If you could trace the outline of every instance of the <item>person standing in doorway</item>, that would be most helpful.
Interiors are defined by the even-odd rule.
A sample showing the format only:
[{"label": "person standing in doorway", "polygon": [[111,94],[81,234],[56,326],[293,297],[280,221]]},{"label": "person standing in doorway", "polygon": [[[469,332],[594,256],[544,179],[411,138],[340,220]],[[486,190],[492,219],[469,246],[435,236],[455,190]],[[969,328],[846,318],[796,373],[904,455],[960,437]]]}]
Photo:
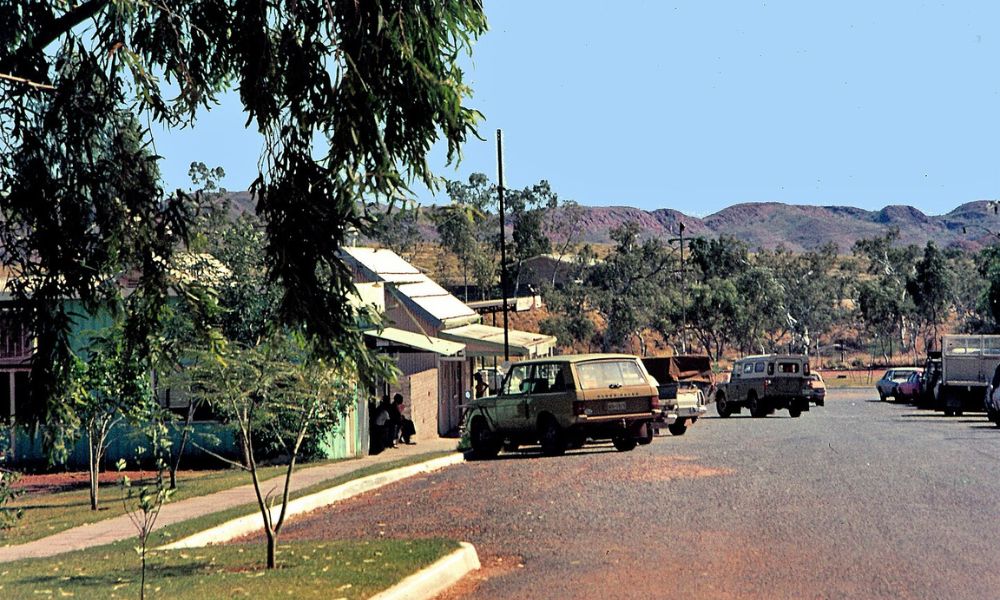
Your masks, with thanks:
[{"label": "person standing in doorway", "polygon": [[411,440],[415,433],[415,428],[412,420],[407,418],[404,413],[405,406],[403,396],[398,393],[394,395],[393,404],[393,413],[391,413],[396,420],[396,440],[405,444],[409,445],[416,444]]},{"label": "person standing in doorway", "polygon": [[475,396],[477,399],[486,396],[489,390],[489,387],[486,381],[486,378],[483,371],[477,371],[474,376],[475,382]]}]

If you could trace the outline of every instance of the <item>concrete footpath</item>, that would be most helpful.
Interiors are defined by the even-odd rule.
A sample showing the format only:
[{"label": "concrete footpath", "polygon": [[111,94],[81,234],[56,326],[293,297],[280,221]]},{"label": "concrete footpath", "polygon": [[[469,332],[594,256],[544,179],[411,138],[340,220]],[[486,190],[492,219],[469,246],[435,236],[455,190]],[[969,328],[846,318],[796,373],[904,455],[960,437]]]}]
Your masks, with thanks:
[{"label": "concrete footpath", "polygon": [[[136,529],[126,514],[68,530],[31,542],[14,546],[0,547],[0,564],[21,559],[48,557],[67,552],[103,545],[136,537]],[[292,478],[291,491],[295,491],[350,474],[371,466],[393,462],[406,457],[433,452],[454,450],[459,440],[451,438],[438,438],[430,440],[419,440],[416,445],[402,445],[395,449],[388,449],[377,455],[297,469]],[[164,505],[157,521],[158,528],[238,507],[257,504],[252,484],[248,484],[215,493],[168,503]],[[283,476],[263,481],[262,489],[265,493],[270,489],[279,490],[283,484]]]}]

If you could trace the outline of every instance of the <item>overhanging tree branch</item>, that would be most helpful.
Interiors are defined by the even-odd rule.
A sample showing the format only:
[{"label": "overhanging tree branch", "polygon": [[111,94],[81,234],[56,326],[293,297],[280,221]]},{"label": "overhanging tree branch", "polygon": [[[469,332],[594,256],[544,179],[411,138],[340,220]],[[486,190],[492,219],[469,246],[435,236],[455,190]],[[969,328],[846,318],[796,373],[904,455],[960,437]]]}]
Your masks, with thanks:
[{"label": "overhanging tree branch", "polygon": [[46,23],[32,36],[28,45],[21,48],[6,59],[0,60],[0,72],[15,72],[24,60],[33,54],[40,52],[52,43],[86,20],[92,17],[108,4],[108,0],[88,0]]}]

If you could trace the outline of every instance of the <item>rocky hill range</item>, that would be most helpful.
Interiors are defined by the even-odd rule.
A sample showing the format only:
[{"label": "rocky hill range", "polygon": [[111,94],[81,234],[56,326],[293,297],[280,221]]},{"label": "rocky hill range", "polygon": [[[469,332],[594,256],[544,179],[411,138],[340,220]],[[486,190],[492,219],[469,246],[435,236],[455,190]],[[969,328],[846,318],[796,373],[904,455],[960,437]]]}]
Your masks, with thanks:
[{"label": "rocky hill range", "polygon": [[[686,215],[676,210],[664,208],[649,211],[625,206],[584,206],[580,232],[580,241],[600,244],[611,243],[610,231],[628,221],[636,221],[646,237],[675,238],[679,223],[685,224],[685,237],[729,235],[743,241],[753,248],[773,248],[780,245],[794,251],[808,250],[833,241],[843,253],[849,253],[856,240],[883,235],[894,227],[899,229],[901,243],[923,246],[932,239],[940,246],[975,250],[1000,240],[1000,217],[996,201],[981,200],[963,204],[943,215],[927,215],[912,206],[891,205],[875,212],[847,206],[819,206],[786,204],[773,202],[736,204],[702,218]],[[253,209],[252,201],[246,192],[229,193],[235,213]],[[427,240],[437,238],[433,226],[422,219],[421,230]],[[423,211],[434,210],[424,206]]]}]

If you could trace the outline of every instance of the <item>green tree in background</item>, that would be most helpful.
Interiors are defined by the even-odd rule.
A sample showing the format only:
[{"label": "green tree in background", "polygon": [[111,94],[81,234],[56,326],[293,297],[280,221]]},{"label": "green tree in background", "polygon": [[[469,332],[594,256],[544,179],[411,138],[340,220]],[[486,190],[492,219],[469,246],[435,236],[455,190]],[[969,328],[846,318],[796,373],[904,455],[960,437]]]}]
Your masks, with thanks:
[{"label": "green tree in background", "polygon": [[653,239],[640,240],[639,235],[640,228],[636,222],[628,222],[611,231],[611,237],[616,243],[613,252],[590,270],[587,281],[591,291],[589,306],[601,315],[606,325],[602,337],[602,350],[606,352],[617,349],[625,349],[633,336],[639,337],[639,352],[645,354],[646,343],[642,336],[643,330],[653,327],[658,314],[666,309],[664,305],[665,290],[677,262],[659,240]]},{"label": "green tree in background", "polygon": [[916,264],[914,273],[907,283],[907,291],[913,300],[916,316],[931,327],[932,338],[926,345],[928,350],[935,348],[939,339],[938,327],[946,318],[952,307],[954,282],[952,272],[944,254],[936,246],[933,242],[928,242],[921,258]]},{"label": "green tree in background", "polygon": [[422,236],[419,224],[421,213],[420,207],[410,202],[402,202],[398,205],[386,207],[386,212],[378,215],[371,232],[372,238],[384,247],[392,250],[404,258],[409,260],[413,258],[413,252],[422,240]]},{"label": "green tree in background", "polygon": [[884,236],[860,240],[854,245],[854,255],[861,261],[860,268],[865,276],[856,286],[858,312],[867,331],[876,341],[886,361],[893,355],[893,342],[898,339],[900,351],[914,347],[913,341],[916,336],[915,307],[905,285],[912,275],[919,249],[914,246],[898,246],[899,230],[894,228]]},{"label": "green tree in background", "polygon": [[766,265],[773,274],[780,291],[780,303],[785,312],[777,325],[776,338],[781,338],[787,333],[793,337],[795,345],[806,350],[819,345],[823,336],[829,332],[839,314],[838,303],[842,296],[842,285],[835,275],[838,249],[832,242],[817,249],[795,254],[780,246],[772,251],[760,251],[756,262]]},{"label": "green tree in background", "polygon": [[499,256],[494,241],[499,234],[499,227],[489,210],[496,202],[496,188],[483,173],[473,173],[467,183],[459,181],[448,181],[446,187],[450,200],[450,204],[435,211],[433,217],[441,244],[458,258],[462,272],[465,301],[469,300],[469,275],[471,270],[482,295],[492,285],[496,272],[494,255]]}]

